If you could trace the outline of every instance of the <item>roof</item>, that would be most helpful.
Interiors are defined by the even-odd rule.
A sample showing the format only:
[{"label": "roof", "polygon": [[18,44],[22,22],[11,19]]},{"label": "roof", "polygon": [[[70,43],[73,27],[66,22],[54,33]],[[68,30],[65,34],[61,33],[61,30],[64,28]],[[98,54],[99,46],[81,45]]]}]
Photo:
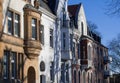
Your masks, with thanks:
[{"label": "roof", "polygon": [[74,4],[76,5],[70,5],[68,6],[68,10],[70,15],[75,16],[78,10],[79,6],[79,4]]},{"label": "roof", "polygon": [[49,6],[48,5],[48,1],[46,0],[39,0],[40,4],[41,7],[45,9],[51,13],[52,13],[52,12]]}]

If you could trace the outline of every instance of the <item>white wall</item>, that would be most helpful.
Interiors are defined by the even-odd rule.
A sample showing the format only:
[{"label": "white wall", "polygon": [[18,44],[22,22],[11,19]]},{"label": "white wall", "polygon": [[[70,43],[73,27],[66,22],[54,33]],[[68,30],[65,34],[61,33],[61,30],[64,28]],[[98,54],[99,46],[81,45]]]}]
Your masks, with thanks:
[{"label": "white wall", "polygon": [[48,81],[49,83],[50,79],[50,62],[52,62],[54,58],[54,49],[50,47],[50,29],[53,29],[54,31],[55,25],[55,20],[49,17],[44,14],[42,14],[41,19],[41,23],[44,27],[44,45],[42,45],[42,51],[40,53],[39,59],[39,63],[42,61],[44,61],[45,65],[45,71],[43,72],[40,71],[40,75],[45,75],[46,77],[46,81]]},{"label": "white wall", "polygon": [[83,22],[84,30],[84,35],[87,35],[87,24],[85,15],[83,6],[82,3],[79,11],[78,14],[78,27],[80,31],[80,36],[82,32],[81,26],[81,22]]}]

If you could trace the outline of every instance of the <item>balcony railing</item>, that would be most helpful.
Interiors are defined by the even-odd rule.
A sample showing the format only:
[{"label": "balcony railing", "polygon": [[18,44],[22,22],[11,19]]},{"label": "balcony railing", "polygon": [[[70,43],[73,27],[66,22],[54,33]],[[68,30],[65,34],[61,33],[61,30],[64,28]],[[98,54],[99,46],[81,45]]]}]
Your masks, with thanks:
[{"label": "balcony railing", "polygon": [[112,61],[112,57],[108,56],[104,56],[104,64],[110,63]]},{"label": "balcony railing", "polygon": [[68,50],[62,50],[61,53],[62,51],[61,58],[61,59],[68,60],[72,60],[72,52],[71,52]]}]

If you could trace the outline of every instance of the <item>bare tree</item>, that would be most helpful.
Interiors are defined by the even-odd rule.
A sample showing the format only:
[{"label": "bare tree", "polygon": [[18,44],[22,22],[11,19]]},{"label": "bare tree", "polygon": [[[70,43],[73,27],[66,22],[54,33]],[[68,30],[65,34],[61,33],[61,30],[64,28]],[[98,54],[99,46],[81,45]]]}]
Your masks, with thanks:
[{"label": "bare tree", "polygon": [[90,31],[94,33],[100,37],[102,37],[100,32],[97,31],[98,27],[98,26],[90,21],[87,21],[87,24]]},{"label": "bare tree", "polygon": [[111,69],[114,70],[118,70],[114,73],[118,72],[116,73],[120,73],[120,34],[118,34],[118,36],[110,41],[108,45],[109,50],[109,54],[112,58],[113,59],[111,65]]},{"label": "bare tree", "polygon": [[111,15],[120,16],[120,0],[106,0],[107,2],[106,1],[107,5],[106,14]]}]

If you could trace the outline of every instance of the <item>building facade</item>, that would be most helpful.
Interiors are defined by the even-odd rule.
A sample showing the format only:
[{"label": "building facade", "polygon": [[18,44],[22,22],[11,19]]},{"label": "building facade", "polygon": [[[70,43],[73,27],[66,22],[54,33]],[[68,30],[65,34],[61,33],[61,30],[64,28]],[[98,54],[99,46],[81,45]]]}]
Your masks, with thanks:
[{"label": "building facade", "polygon": [[39,73],[35,73],[39,71],[39,65],[38,61],[39,61],[38,57],[41,50],[41,45],[39,31],[40,28],[39,28],[41,16],[41,11],[40,13],[37,9],[38,5],[38,2],[33,0],[30,1],[26,0],[1,0],[0,3],[1,4],[0,7],[1,11],[0,12],[1,17],[0,28],[1,37],[0,38],[0,59],[1,63],[0,71],[1,69],[0,76],[0,80],[4,82],[5,83],[38,83],[39,81]]},{"label": "building facade", "polygon": [[69,5],[68,8],[70,19],[70,24],[73,25],[69,28],[72,28],[72,33],[73,37],[72,38],[72,50],[73,54],[72,55],[72,83],[109,83],[109,77],[111,74],[111,73],[109,69],[109,64],[111,60],[111,59],[108,55],[108,49],[104,46],[101,43],[101,38],[97,34],[93,33],[87,25],[86,18],[83,6],[82,4],[77,4],[73,5]]},{"label": "building facade", "polygon": [[109,83],[109,78],[110,74],[109,67],[109,62],[112,60],[108,56],[108,49],[101,44],[101,38],[97,35],[91,31],[87,25],[86,18],[83,6],[84,5],[80,4],[72,5],[68,6],[68,0],[12,0],[0,0],[0,83],[56,83]]}]

